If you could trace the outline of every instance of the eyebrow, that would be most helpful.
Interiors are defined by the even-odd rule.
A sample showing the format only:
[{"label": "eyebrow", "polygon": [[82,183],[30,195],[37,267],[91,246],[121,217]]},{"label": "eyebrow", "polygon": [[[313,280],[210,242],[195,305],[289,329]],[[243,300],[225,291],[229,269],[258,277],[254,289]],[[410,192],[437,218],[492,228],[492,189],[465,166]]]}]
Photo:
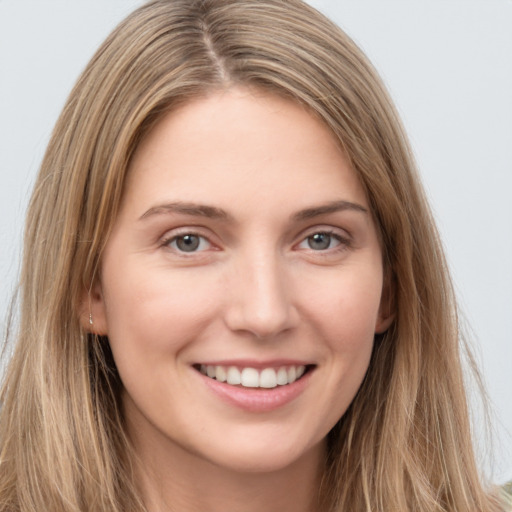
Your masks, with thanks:
[{"label": "eyebrow", "polygon": [[158,205],[147,210],[139,219],[142,220],[155,215],[175,213],[214,219],[228,220],[232,220],[232,218],[225,210],[211,206],[186,202],[173,202],[169,203]]},{"label": "eyebrow", "polygon": [[[233,221],[233,217],[223,209],[217,207],[189,202],[171,202],[152,207],[145,212],[139,219],[142,220],[155,215],[170,214],[174,213],[229,221]],[[292,221],[301,221],[310,219],[319,216],[349,210],[364,213],[368,213],[368,209],[359,204],[344,200],[337,200],[321,205],[301,210],[291,216]]]},{"label": "eyebrow", "polygon": [[368,213],[368,209],[359,204],[344,200],[339,200],[337,201],[333,201],[326,204],[315,207],[303,209],[292,216],[292,219],[296,221],[301,221],[310,219],[319,216],[349,210],[364,213]]}]

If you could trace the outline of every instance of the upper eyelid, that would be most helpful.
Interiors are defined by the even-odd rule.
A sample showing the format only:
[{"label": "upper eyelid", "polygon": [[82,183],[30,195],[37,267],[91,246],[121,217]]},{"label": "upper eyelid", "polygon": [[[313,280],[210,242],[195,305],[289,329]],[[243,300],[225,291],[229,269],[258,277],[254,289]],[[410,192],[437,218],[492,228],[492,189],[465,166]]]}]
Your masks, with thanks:
[{"label": "upper eyelid", "polygon": [[193,235],[202,237],[206,239],[210,240],[212,236],[210,232],[206,233],[207,230],[201,227],[195,226],[185,226],[181,227],[178,227],[166,230],[163,235],[158,238],[161,240],[166,240],[168,241],[181,236],[188,235]]},{"label": "upper eyelid", "polygon": [[187,251],[183,251],[177,247],[172,247],[172,249],[179,253],[184,255],[189,253],[190,255],[200,253],[211,249],[215,247],[210,240],[206,237],[193,233],[184,233],[180,235],[180,234],[170,237],[164,244],[165,246],[170,248],[172,245],[177,244],[179,239],[188,236],[196,237],[200,239],[206,243],[207,247],[201,250],[194,250],[189,252]]},{"label": "upper eyelid", "polygon": [[[166,248],[173,250],[170,246],[172,242],[179,238],[183,236],[190,235],[196,236],[202,238],[207,242],[209,246],[207,250],[214,249],[218,249],[219,244],[212,240],[212,236],[209,234],[205,234],[201,229],[195,228],[185,227],[183,228],[177,228],[170,230],[166,231],[163,235],[158,238],[157,243],[159,247]],[[190,255],[195,254],[199,254],[196,252],[191,252]],[[203,250],[198,252],[204,252]]]},{"label": "upper eyelid", "polygon": [[[161,251],[163,249],[168,254],[173,254],[175,258],[179,258],[184,261],[189,260],[193,261],[197,260],[202,261],[213,251],[219,251],[219,245],[212,242],[211,238],[194,230],[189,229],[185,229],[180,232],[175,232],[175,229],[159,238],[158,247]],[[197,236],[207,242],[207,247],[201,250],[185,251],[179,249],[179,247],[171,247],[177,243],[177,239],[187,235]]]},{"label": "upper eyelid", "polygon": [[[208,228],[201,226],[187,225],[189,226],[180,226],[166,230],[163,235],[158,237],[158,242],[163,245],[168,243],[174,239],[187,234],[198,236],[206,239],[211,245],[216,246],[220,245],[217,235]],[[351,232],[347,229],[339,226],[335,226],[327,224],[316,224],[300,230],[298,234],[294,235],[292,245],[296,245],[316,233],[327,233],[340,239],[348,242],[353,239]]]},{"label": "upper eyelid", "polygon": [[295,239],[302,240],[317,233],[327,233],[332,235],[337,236],[343,239],[351,240],[353,238],[352,234],[348,229],[336,226],[326,224],[324,225],[320,224],[320,225],[311,226],[307,228],[302,230]]},{"label": "upper eyelid", "polygon": [[339,242],[339,245],[349,246],[352,242],[350,238],[339,234],[335,232],[326,230],[324,231],[315,231],[301,238],[294,246],[298,246],[302,244],[309,238],[316,234],[325,234],[331,237]]}]

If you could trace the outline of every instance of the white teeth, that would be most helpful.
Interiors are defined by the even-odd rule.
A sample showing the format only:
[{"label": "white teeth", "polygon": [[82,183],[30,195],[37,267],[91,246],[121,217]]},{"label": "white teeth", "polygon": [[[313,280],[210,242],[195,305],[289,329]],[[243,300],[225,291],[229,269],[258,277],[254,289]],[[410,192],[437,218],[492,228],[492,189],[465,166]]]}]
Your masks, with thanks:
[{"label": "white teeth", "polygon": [[282,367],[277,371],[277,385],[284,385],[288,384],[288,376],[286,368]]},{"label": "white teeth", "polygon": [[227,374],[225,369],[221,366],[217,366],[216,369],[216,379],[221,382],[225,382],[227,379]]},{"label": "white teeth", "polygon": [[227,371],[227,379],[226,379],[228,384],[235,385],[241,384],[241,378],[240,371],[235,367],[229,367]]},{"label": "white teeth", "polygon": [[261,373],[259,377],[259,383],[260,387],[265,388],[275,388],[277,385],[277,380],[276,371],[272,368],[265,368]]},{"label": "white teeth", "polygon": [[294,366],[292,366],[288,368],[288,373],[287,371],[288,377],[288,381],[289,383],[293,383],[297,378],[297,374],[296,369]]},{"label": "white teeth", "polygon": [[240,371],[237,367],[233,366],[228,367],[217,365],[200,365],[199,370],[202,374],[207,376],[220,382],[226,382],[231,385],[239,385],[250,388],[264,388],[269,389],[284,385],[291,384],[304,375],[306,368],[304,365],[275,368],[265,368],[260,371],[254,368],[248,367],[244,368]]},{"label": "white teeth", "polygon": [[251,388],[259,387],[259,375],[257,370],[252,368],[244,368],[241,373],[241,382],[242,386],[247,387],[253,387]]}]

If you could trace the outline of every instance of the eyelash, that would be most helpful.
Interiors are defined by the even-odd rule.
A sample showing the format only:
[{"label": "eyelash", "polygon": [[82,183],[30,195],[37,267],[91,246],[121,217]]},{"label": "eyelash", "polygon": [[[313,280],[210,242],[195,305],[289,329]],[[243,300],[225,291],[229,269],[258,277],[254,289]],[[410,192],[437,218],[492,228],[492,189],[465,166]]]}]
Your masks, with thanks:
[{"label": "eyelash", "polygon": [[[302,238],[300,242],[294,246],[304,250],[320,255],[325,256],[335,253],[341,252],[351,247],[351,240],[347,237],[341,235],[333,230],[326,229],[322,230],[316,230],[311,232]],[[181,256],[188,257],[208,250],[216,246],[206,236],[196,231],[184,229],[183,231],[164,237],[161,242],[161,246],[168,248]],[[317,235],[322,235],[330,237],[329,246],[333,238],[338,242],[336,246],[323,249],[316,250],[311,247],[300,248],[302,244],[310,244],[307,242]],[[199,244],[206,242],[208,247],[198,250],[186,251],[182,250],[178,247],[172,247],[172,245],[178,243],[179,239],[184,239],[187,237],[195,237],[199,239]]]},{"label": "eyelash", "polygon": [[330,240],[329,241],[329,246],[332,239],[336,240],[339,243],[334,247],[329,247],[325,249],[316,250],[311,247],[303,248],[318,254],[325,255],[340,252],[350,248],[351,242],[349,238],[341,235],[337,232],[331,230],[325,229],[327,230],[317,230],[312,232],[303,238],[298,245],[299,246],[303,244],[310,244],[308,243],[314,236],[321,235],[328,236]]},{"label": "eyelash", "polygon": [[[192,230],[183,230],[182,232],[174,233],[171,235],[167,236],[162,239],[161,245],[172,250],[176,253],[185,257],[189,255],[196,254],[212,247],[213,243],[207,237],[202,234]],[[207,249],[188,251],[181,250],[177,247],[172,247],[172,244],[178,243],[179,239],[184,239],[187,237],[194,237],[198,238],[200,244],[205,241],[208,245]]]}]

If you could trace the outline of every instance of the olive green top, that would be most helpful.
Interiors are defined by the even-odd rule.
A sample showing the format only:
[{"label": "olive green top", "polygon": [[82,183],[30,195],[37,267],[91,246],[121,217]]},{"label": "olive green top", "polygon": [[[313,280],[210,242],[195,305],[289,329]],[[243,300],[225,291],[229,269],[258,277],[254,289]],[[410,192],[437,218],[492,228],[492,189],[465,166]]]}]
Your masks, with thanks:
[{"label": "olive green top", "polygon": [[504,485],[502,488],[506,496],[507,499],[508,497],[508,505],[510,505],[510,508],[506,509],[508,510],[511,512],[512,512],[512,481]]}]

